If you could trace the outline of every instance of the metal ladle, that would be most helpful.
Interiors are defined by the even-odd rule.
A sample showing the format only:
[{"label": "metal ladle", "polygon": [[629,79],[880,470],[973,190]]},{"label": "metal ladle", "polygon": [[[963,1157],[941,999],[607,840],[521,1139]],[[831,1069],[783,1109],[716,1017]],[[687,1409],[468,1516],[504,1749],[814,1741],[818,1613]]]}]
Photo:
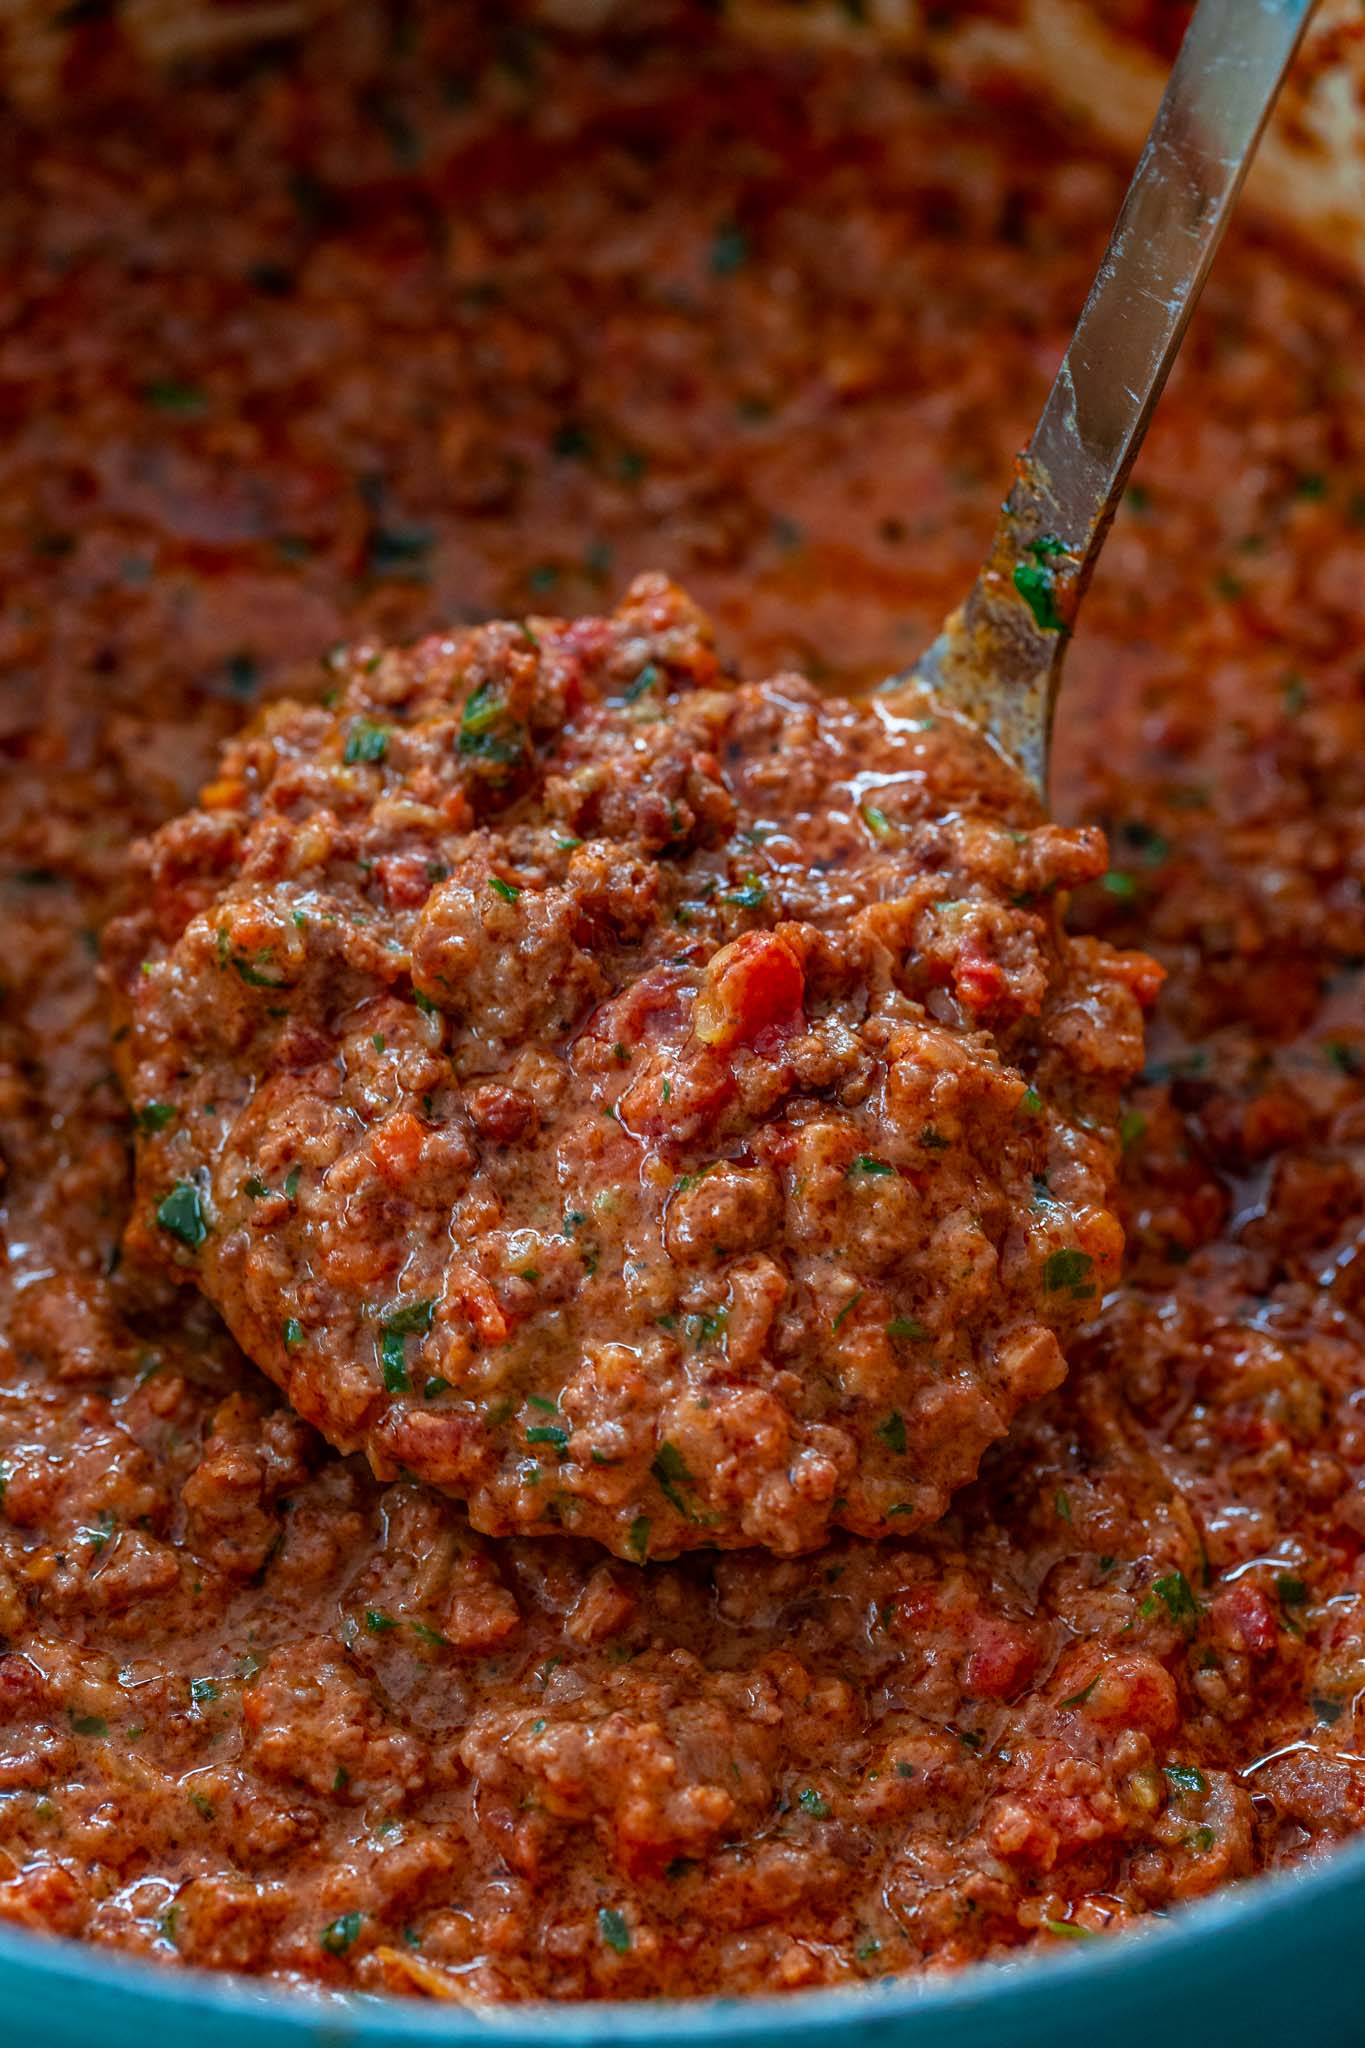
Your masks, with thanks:
[{"label": "metal ladle", "polygon": [[925,686],[983,728],[1046,796],[1050,741],[1063,659],[1080,604],[1142,441],[1246,176],[1265,124],[1316,0],[1199,0],[1094,284],[1004,505],[986,558],[965,604],[948,619],[940,636],[893,687]]}]

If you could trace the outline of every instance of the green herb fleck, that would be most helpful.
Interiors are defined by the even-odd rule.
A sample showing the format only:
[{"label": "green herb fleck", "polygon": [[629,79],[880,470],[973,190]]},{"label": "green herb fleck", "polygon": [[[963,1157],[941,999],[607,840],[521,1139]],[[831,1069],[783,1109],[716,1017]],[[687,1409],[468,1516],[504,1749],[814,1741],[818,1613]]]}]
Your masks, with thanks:
[{"label": "green herb fleck", "polygon": [[697,1520],[696,1514],[683,1495],[681,1488],[693,1486],[693,1477],[682,1455],[674,1444],[665,1439],[660,1445],[650,1469],[665,1497],[676,1510],[690,1520]]},{"label": "green herb fleck", "polygon": [[1055,536],[1045,535],[1030,545],[1035,558],[1034,562],[1017,564],[1013,572],[1014,587],[1027,604],[1038,627],[1044,631],[1063,633],[1069,631],[1068,623],[1057,606],[1058,574],[1048,558],[1065,552]]},{"label": "green herb fleck", "polygon": [[411,1300],[390,1311],[385,1320],[385,1327],[402,1336],[428,1333],[432,1327],[435,1305],[435,1298],[420,1298]]},{"label": "green herb fleck", "polygon": [[208,1229],[198,1188],[191,1182],[179,1182],[163,1199],[156,1212],[158,1225],[191,1249],[196,1249],[206,1240]]},{"label": "green herb fleck", "polygon": [[1076,1291],[1093,1269],[1093,1258],[1087,1253],[1075,1247],[1056,1250],[1048,1256],[1044,1266],[1044,1287],[1049,1292]]},{"label": "green herb fleck", "polygon": [[[457,747],[463,756],[484,761],[498,767],[509,768],[522,760],[526,744],[524,731],[492,681],[484,681],[472,692],[463,709]],[[533,587],[539,587],[532,576]]]},{"label": "green herb fleck", "polygon": [[629,1925],[623,1913],[615,1907],[601,1907],[598,1914],[598,1924],[600,1936],[603,1942],[618,1954],[627,1954],[632,1946],[632,1937]]},{"label": "green herb fleck", "polygon": [[830,1327],[832,1333],[837,1333],[846,1319],[863,1297],[864,1290],[858,1289],[848,1300],[832,1319]]},{"label": "green herb fleck", "polygon": [[388,748],[389,733],[387,728],[360,718],[351,727],[346,738],[343,757],[346,764],[378,764],[384,760]]},{"label": "green herb fleck", "polygon": [[319,1938],[320,1944],[328,1953],[339,1956],[345,1953],[359,1936],[363,1915],[358,1911],[352,1911],[336,1918],[322,1929]]},{"label": "green herb fleck", "polygon": [[142,396],[145,402],[153,408],[170,416],[189,418],[201,416],[207,408],[208,401],[204,392],[198,387],[180,380],[169,378],[151,381],[142,387]]},{"label": "green herb fleck", "polygon": [[734,890],[723,893],[721,900],[739,907],[751,909],[759,908],[766,901],[767,893],[766,885],[751,871],[747,876],[744,885]]},{"label": "green herb fleck", "polygon": [[904,1419],[899,1411],[895,1411],[876,1427],[875,1435],[895,1453],[903,1456],[907,1449],[907,1434]]},{"label": "green herb fleck", "polygon": [[1146,1617],[1155,1612],[1158,1599],[1165,1606],[1171,1619],[1183,1626],[1195,1624],[1198,1617],[1198,1605],[1188,1581],[1182,1571],[1178,1571],[1154,1580],[1151,1591],[1142,1604],[1142,1612]]},{"label": "green herb fleck", "polygon": [[385,1389],[392,1393],[411,1392],[411,1380],[406,1367],[406,1350],[404,1336],[389,1325],[383,1325],[381,1332],[381,1364]]},{"label": "green herb fleck", "polygon": [[748,238],[736,224],[728,222],[721,225],[712,241],[709,254],[709,263],[712,274],[717,277],[730,276],[744,267],[750,255]]},{"label": "green herb fleck", "polygon": [[626,705],[634,704],[660,680],[660,671],[653,662],[647,662],[624,691],[620,701]]},{"label": "green herb fleck", "polygon": [[[230,965],[244,984],[253,988],[277,991],[290,986],[285,980],[266,973],[261,966],[254,964],[241,952],[233,952],[230,956]],[[270,959],[269,949],[263,949],[257,958],[262,961]],[[220,933],[220,942],[224,935]]]}]

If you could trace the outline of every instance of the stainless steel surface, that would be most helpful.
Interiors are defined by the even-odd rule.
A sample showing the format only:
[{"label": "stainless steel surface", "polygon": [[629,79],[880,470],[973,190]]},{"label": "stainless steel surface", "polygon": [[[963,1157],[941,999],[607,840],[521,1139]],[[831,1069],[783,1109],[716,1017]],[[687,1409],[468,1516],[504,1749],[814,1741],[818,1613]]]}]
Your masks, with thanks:
[{"label": "stainless steel surface", "polygon": [[1028,448],[1020,458],[986,561],[965,604],[911,673],[967,712],[1011,754],[1045,796],[1051,730],[1064,653],[1078,607],[1284,76],[1291,63],[1316,0],[1199,0],[1103,261]]}]

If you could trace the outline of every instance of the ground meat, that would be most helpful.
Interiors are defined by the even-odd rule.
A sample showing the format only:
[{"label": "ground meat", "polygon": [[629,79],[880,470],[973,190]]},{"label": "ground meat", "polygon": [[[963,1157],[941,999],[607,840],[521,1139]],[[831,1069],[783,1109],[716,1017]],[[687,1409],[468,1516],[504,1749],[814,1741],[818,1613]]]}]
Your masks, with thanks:
[{"label": "ground meat", "polygon": [[701,1545],[812,1549],[837,1525],[872,1536],[933,1521],[1022,1405],[1061,1380],[1061,1346],[1116,1274],[1122,1236],[1110,1209],[1116,1088],[1141,1062],[1140,1008],[1160,979],[1150,962],[1063,934],[1058,891],[1103,871],[1100,840],[1038,823],[1026,793],[971,729],[920,704],[824,701],[799,677],[729,686],[696,609],[661,579],[642,578],[611,619],[487,628],[398,652],[337,655],[330,708],[282,703],[227,752],[200,810],[165,827],[144,851],[145,900],[108,938],[140,1153],[129,1246],[201,1285],[243,1346],[335,1446],[465,1498],[480,1530],[586,1533],[635,1562]]},{"label": "ground meat", "polygon": [[[1114,866],[1087,883],[1090,837],[1029,835],[1085,936],[1153,947],[1170,970],[1121,1119],[1125,1265],[1059,1387],[1022,1412],[936,1526],[790,1557],[744,1547],[636,1566],[569,1536],[482,1538],[457,1500],[334,1453],[242,1355],[200,1293],[121,1253],[132,1141],[93,959],[135,841],[190,805],[227,735],[329,643],[394,645],[498,615],[589,612],[651,563],[677,567],[750,675],[798,669],[848,695],[904,663],[967,588],[1003,476],[1040,403],[1117,210],[1129,167],[1079,150],[1074,122],[937,93],[888,53],[744,56],[710,10],[651,0],[649,34],[562,39],[501,8],[351,3],[314,40],[138,103],[120,54],[127,9],[71,8],[58,123],[0,126],[0,217],[13,283],[0,357],[0,902],[5,914],[0,1031],[0,1919],[21,1931],[328,1992],[387,1991],[462,2003],[744,1994],[932,1976],[991,1957],[1041,1967],[1250,1873],[1304,1867],[1365,1827],[1358,1701],[1365,1690],[1365,753],[1362,296],[1239,222],[1216,267],[1084,608],[1059,719],[1053,814],[1103,828]],[[667,800],[640,807],[576,764],[575,890],[594,931],[646,939],[667,801],[724,841],[726,787],[660,748],[649,760]],[[781,1164],[729,1144],[667,1204],[669,1258],[727,1258],[731,1346],[766,1328],[790,1194]],[[441,1077],[470,1124],[432,1173],[538,1139],[575,1077],[556,1048]],[[393,1033],[413,1091],[429,1053],[401,975],[351,1055],[355,1119],[373,1127],[396,1083],[371,1037]],[[828,1124],[863,1111],[853,1048],[787,1040],[819,1109],[800,1132],[816,1177],[832,1174]],[[163,869],[173,939],[240,857],[229,806]],[[554,1218],[520,1260],[570,1300],[583,1260]],[[820,789],[804,745],[764,765],[779,808]],[[938,974],[957,957],[939,890],[910,937]],[[780,882],[793,925],[831,883],[785,863]],[[837,1003],[839,959],[810,944],[803,985]],[[992,829],[972,857],[1001,876],[1023,852]],[[423,864],[385,870],[396,903],[430,892]],[[1078,1018],[1089,1059],[1132,1055]],[[710,1113],[700,1073],[672,1125]],[[593,1361],[619,1393],[630,1360]]]}]

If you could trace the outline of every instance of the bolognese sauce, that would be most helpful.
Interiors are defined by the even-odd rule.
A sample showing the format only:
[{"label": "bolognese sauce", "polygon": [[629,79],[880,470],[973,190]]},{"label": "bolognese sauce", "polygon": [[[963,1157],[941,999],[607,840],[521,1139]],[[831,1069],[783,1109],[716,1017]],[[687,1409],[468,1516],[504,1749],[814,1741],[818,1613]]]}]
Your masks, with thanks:
[{"label": "bolognese sauce", "polygon": [[[1247,228],[1221,259],[1093,589],[1069,669],[1056,810],[1109,836],[1109,868],[1075,888],[1073,927],[1157,955],[1169,972],[1121,1118],[1126,1266],[1057,1388],[1019,1415],[939,1521],[910,1537],[835,1534],[809,1556],[711,1548],[640,1565],[570,1533],[481,1535],[455,1499],[329,1447],[244,1359],[209,1301],[121,1248],[136,1138],[177,1186],[170,1135],[191,1098],[120,1087],[95,957],[110,914],[128,914],[133,843],[191,805],[246,715],[332,722],[318,648],[395,646],[505,618],[599,613],[662,562],[714,617],[725,663],[854,692],[912,656],[969,581],[1000,480],[1036,409],[1113,216],[1125,174],[1028,107],[972,109],[885,56],[749,54],[687,9],[585,42],[464,10],[352,8],[300,46],[137,102],[104,23],[60,125],[9,124],[0,210],[15,285],[0,353],[4,608],[4,1360],[0,1404],[0,1908],[11,1922],[186,1965],[472,2001],[765,1991],[898,1975],[1109,1934],[1253,1873],[1315,1856],[1361,1826],[1362,1230],[1362,406],[1358,293]],[[234,968],[229,925],[229,1015],[277,1001]],[[285,1160],[259,1177],[282,1230],[294,1229]],[[398,1329],[409,1376],[429,1332]]]},{"label": "bolognese sauce", "polygon": [[799,675],[726,688],[704,621],[678,590],[646,576],[609,619],[523,623],[336,655],[330,707],[281,702],[226,756],[199,809],[165,826],[141,855],[139,909],[110,933],[140,1159],[130,1247],[201,1283],[242,1346],[335,1447],[462,1497],[482,1532],[590,1535],[636,1563],[698,1546],[813,1550],[835,1526],[881,1536],[935,1521],[1021,1406],[1062,1378],[1061,1346],[1117,1275],[1121,1235],[1112,1200],[1118,1090],[1142,1065],[1141,1008],[1160,980],[1154,963],[1063,932],[1059,892],[1106,870],[1101,835],[1041,824],[1028,786],[974,729],[923,700],[823,698]]}]

